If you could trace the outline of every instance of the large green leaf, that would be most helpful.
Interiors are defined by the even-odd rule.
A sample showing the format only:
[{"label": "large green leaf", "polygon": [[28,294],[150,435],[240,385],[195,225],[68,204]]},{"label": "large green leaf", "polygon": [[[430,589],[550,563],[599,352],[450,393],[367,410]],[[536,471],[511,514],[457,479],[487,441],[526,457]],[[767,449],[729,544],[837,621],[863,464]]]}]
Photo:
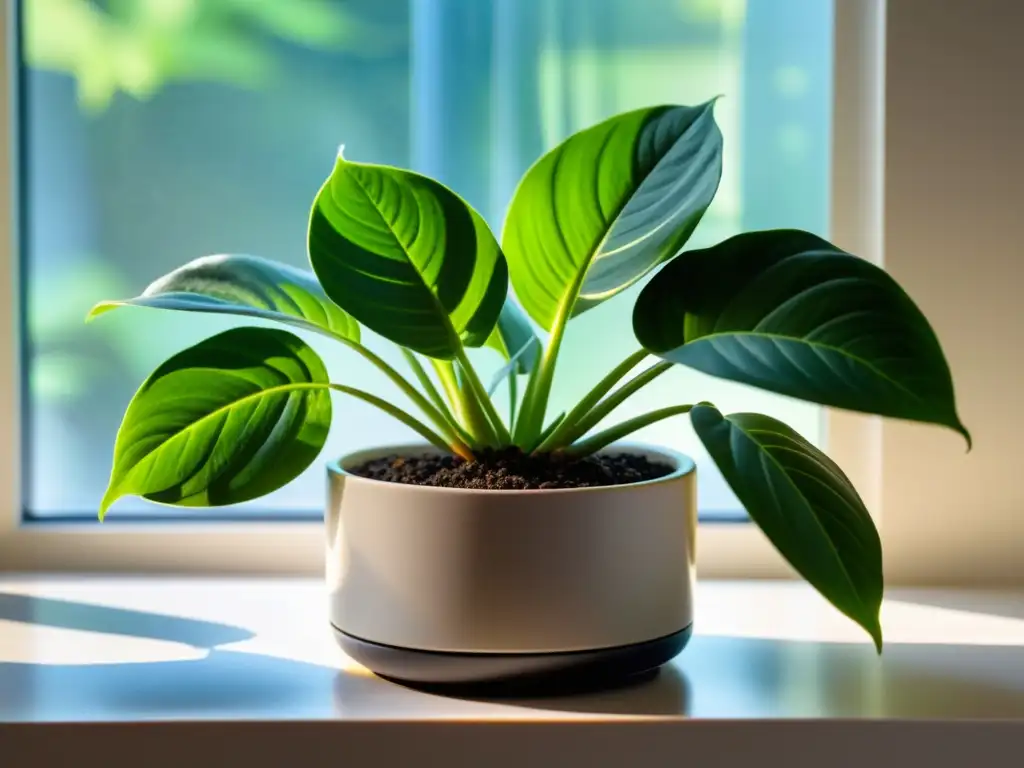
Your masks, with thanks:
[{"label": "large green leaf", "polygon": [[712,248],[682,253],[651,280],[638,297],[633,316],[635,335],[646,349],[668,360],[714,375],[820,404],[887,416],[946,425],[971,439],[957,416],[951,374],[936,336],[922,313],[891,277],[875,265],[844,252],[813,234],[792,229],[740,234]]},{"label": "large green leaf", "polygon": [[511,203],[502,237],[514,289],[528,314],[542,327],[551,331],[557,317],[570,310],[576,315],[627,288],[660,263],[676,254],[693,232],[716,193],[721,174],[722,138],[713,116],[713,101],[697,107],[661,106],[624,113],[574,135],[540,159],[524,176]]},{"label": "large green leaf", "polygon": [[864,504],[843,471],[822,452],[788,426],[768,416],[754,413],[723,415],[713,407],[701,404],[691,409],[691,421],[701,441],[750,516],[795,570],[842,612],[858,623],[870,634],[880,653],[882,641],[879,613],[883,592],[882,552],[878,533]]},{"label": "large green leaf", "polygon": [[207,256],[196,259],[156,280],[139,296],[131,299],[107,301],[97,304],[88,315],[90,319],[120,306],[137,306],[184,311],[241,315],[282,322],[293,326],[355,341],[359,341],[359,327],[356,321],[328,298],[312,273],[283,264],[249,255],[232,254]]},{"label": "large green leaf", "polygon": [[139,495],[156,502],[190,507],[228,505],[260,497],[290,482],[312,463],[326,440],[332,413],[327,373],[316,353],[299,338],[284,330],[261,328],[237,328],[221,333],[179,353],[160,366],[139,389],[127,409],[116,439],[112,475],[100,509],[101,518],[112,503],[125,495]]},{"label": "large green leaf", "polygon": [[481,217],[454,193],[433,179],[395,168],[350,162],[339,156],[333,172],[318,194],[311,213],[308,240],[310,262],[328,296],[366,326],[397,344],[434,358],[453,359],[461,345],[482,346],[494,328],[508,291],[507,265],[496,240]]}]

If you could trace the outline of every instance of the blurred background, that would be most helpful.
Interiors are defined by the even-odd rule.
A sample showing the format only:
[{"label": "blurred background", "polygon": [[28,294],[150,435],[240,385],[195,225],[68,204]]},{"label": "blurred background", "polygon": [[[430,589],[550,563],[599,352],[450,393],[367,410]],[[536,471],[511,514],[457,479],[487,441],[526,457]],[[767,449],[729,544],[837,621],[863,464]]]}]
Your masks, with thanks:
[{"label": "blurred background", "polygon": [[[618,112],[656,103],[695,104],[721,94],[715,113],[725,137],[725,171],[718,196],[690,244],[704,246],[748,228],[800,227],[828,235],[832,3],[821,0],[22,0],[20,119],[25,375],[26,513],[43,518],[93,517],[107,480],[116,431],[128,400],[147,374],[168,355],[232,324],[226,319],[124,308],[85,327],[84,314],[98,300],[135,295],[156,277],[195,257],[216,252],[247,252],[306,267],[305,230],[309,206],[343,142],[350,159],[410,167],[443,180],[483,212],[497,233],[518,178],[538,156],[571,133]],[[629,322],[636,288],[571,323],[556,379],[553,408],[561,412],[637,346]],[[662,405],[708,399],[726,410],[761,410],[782,419],[819,445],[823,439],[820,408],[676,368],[608,418],[614,422]],[[682,417],[651,426],[636,437],[683,450],[698,460],[701,511],[704,518],[735,519],[739,506]],[[362,447],[412,440],[411,433],[382,413],[339,398],[325,459]],[[323,502],[323,470],[319,462],[296,482],[267,498],[217,515],[320,516]],[[388,383],[356,357],[319,339],[308,339],[324,356],[335,380],[392,395]],[[133,498],[119,503],[111,514],[182,515]],[[400,368],[402,358],[391,345],[367,333],[369,345]],[[500,361],[487,350],[476,355],[486,379]]]}]

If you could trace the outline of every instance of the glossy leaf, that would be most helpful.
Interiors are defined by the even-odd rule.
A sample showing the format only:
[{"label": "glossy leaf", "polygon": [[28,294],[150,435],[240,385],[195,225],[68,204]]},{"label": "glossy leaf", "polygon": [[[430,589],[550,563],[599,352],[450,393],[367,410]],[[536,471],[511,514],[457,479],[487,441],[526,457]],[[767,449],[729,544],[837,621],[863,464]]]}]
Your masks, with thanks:
[{"label": "glossy leaf", "polygon": [[191,507],[229,505],[260,497],[290,482],[309,466],[324,445],[332,415],[326,368],[313,350],[299,338],[283,330],[263,328],[237,328],[216,335],[171,357],[152,374],[131,400],[118,433],[111,479],[100,508],[100,518],[117,498],[135,494],[156,502]]},{"label": "glossy leaf", "polygon": [[692,233],[716,193],[721,174],[722,138],[713,116],[713,101],[697,107],[661,106],[624,113],[574,135],[540,159],[524,176],[510,205],[502,240],[516,294],[529,315],[542,327],[551,331],[557,319],[571,308],[574,316],[627,288],[659,264],[677,253]]},{"label": "glossy leaf", "polygon": [[659,272],[640,293],[634,311],[634,329],[639,342],[652,353],[703,372],[824,405],[948,426],[970,439],[957,414],[951,375],[937,338],[921,311],[887,273],[869,262],[846,253],[816,236],[796,229],[745,233],[711,248],[684,253]]},{"label": "glossy leaf", "polygon": [[870,634],[879,652],[882,647],[882,632],[878,617],[884,588],[880,539],[871,517],[846,475],[821,451],[783,423],[762,414],[741,413],[724,416],[714,407],[699,404],[691,412],[691,420],[699,438],[750,516],[795,570],[845,615],[857,622]]},{"label": "glossy leaf", "polygon": [[541,343],[528,319],[513,299],[509,296],[503,306],[494,329],[486,344],[497,351],[508,361],[515,359],[516,372],[520,374],[530,373],[536,365],[536,353],[541,349]]},{"label": "glossy leaf", "polygon": [[90,319],[121,306],[136,306],[183,311],[239,315],[281,322],[300,328],[355,341],[359,341],[359,324],[328,298],[312,273],[283,264],[249,255],[223,254],[198,258],[156,280],[139,296],[131,299],[107,301],[97,304],[88,315]]},{"label": "glossy leaf", "polygon": [[496,240],[479,214],[449,189],[432,179],[396,168],[350,162],[339,156],[333,172],[318,194],[312,210],[308,235],[309,257],[315,273],[328,296],[365,326],[405,348],[436,358],[455,359],[461,344],[481,347],[492,334],[507,293],[507,266]]}]

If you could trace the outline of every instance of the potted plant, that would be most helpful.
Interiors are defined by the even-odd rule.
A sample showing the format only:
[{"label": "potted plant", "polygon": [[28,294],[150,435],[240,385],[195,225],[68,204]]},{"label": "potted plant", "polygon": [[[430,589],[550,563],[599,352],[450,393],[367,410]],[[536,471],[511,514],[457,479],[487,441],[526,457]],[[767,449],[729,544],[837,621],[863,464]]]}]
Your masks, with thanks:
[{"label": "potted plant", "polygon": [[[971,440],[956,413],[951,375],[935,334],[912,300],[883,270],[806,231],[778,230],[743,233],[707,249],[682,250],[716,193],[721,173],[722,141],[710,102],[695,107],[661,106],[627,112],[575,134],[537,161],[518,184],[499,243],[476,210],[435,180],[402,169],[352,162],[341,155],[314,201],[307,231],[311,273],[247,255],[202,257],[157,280],[138,298],[100,303],[92,316],[122,305],[244,315],[324,335],[353,350],[386,375],[413,407],[333,381],[315,351],[289,330],[262,326],[231,329],[172,356],[139,388],[123,418],[100,518],[117,498],[133,494],[164,504],[198,507],[241,503],[279,488],[307,468],[323,447],[332,416],[331,392],[343,393],[389,413],[423,437],[424,444],[367,450],[329,464],[327,563],[332,625],[349,654],[384,676],[422,683],[460,683],[574,675],[628,675],[657,667],[679,652],[691,633],[696,515],[693,461],[667,450],[619,444],[630,432],[683,413],[755,523],[795,570],[839,610],[863,627],[881,652],[882,552],[872,520],[848,478],[823,452],[774,417],[752,413],[727,414],[682,392],[679,402],[596,432],[592,430],[621,403],[674,364],[822,405],[947,426]],[[567,414],[550,414],[548,402],[566,324],[660,268],[640,291],[632,316],[638,351],[603,377]],[[403,348],[411,379],[359,342],[362,325]],[[498,350],[507,362],[487,387],[465,352],[484,345]],[[509,387],[510,414],[500,414],[490,395],[498,385]],[[649,356],[659,360],[623,384],[627,374]]]}]

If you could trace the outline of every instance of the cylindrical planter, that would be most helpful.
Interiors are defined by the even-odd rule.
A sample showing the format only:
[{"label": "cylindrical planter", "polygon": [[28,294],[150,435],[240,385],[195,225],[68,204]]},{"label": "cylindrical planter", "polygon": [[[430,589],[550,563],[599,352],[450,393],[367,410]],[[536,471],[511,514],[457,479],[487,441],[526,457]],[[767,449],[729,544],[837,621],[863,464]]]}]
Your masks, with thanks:
[{"label": "cylindrical planter", "polygon": [[329,499],[327,511],[327,578],[330,595],[330,619],[340,645],[352,658],[384,677],[420,684],[470,684],[574,678],[621,678],[655,669],[676,655],[690,638],[695,571],[696,497],[695,465],[690,458],[665,450],[626,445],[608,450],[641,454],[673,466],[673,473],[652,481],[599,488],[497,491],[413,486],[368,479],[347,471],[371,459],[388,455],[417,456],[437,451],[425,446],[402,446],[355,453],[329,467]]}]

